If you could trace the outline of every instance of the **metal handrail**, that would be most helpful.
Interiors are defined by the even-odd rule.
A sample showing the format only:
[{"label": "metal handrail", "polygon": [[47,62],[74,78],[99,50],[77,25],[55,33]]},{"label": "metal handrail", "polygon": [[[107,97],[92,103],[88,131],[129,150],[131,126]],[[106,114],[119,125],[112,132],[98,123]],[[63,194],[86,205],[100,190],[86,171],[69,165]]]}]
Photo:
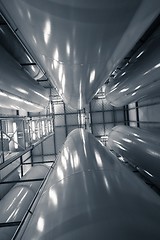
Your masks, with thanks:
[{"label": "metal handrail", "polygon": [[[4,169],[4,168],[15,161],[19,158],[21,157],[28,152],[32,150],[37,146],[47,139],[48,138],[54,134],[55,133],[52,133],[47,136],[43,137],[44,138],[37,141],[37,142],[32,144],[32,145],[22,152],[19,153],[15,156],[14,156],[10,159],[1,164],[0,165],[0,170]],[[19,167],[21,165],[20,163]]]}]

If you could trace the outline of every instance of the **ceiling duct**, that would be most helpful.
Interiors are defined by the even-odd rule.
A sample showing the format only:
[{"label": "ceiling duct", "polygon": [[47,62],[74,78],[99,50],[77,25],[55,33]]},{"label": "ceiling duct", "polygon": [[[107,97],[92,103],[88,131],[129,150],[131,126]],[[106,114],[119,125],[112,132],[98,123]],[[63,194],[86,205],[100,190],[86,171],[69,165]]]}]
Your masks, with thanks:
[{"label": "ceiling duct", "polygon": [[16,34],[25,41],[27,48],[33,52],[36,59],[41,65],[54,86],[55,86],[65,102],[73,108],[78,109],[82,109],[93,97],[99,87],[104,83],[116,64],[117,64],[124,58],[123,54],[127,54],[133,47],[157,15],[159,3],[156,1],[152,2],[147,0],[143,1],[139,0],[131,1],[124,0],[120,2],[119,0],[107,1],[102,0],[98,2],[87,0],[82,2],[78,1],[44,1],[40,0],[38,1],[26,0],[20,1],[16,0],[12,1],[4,0],[0,0],[1,8],[4,15],[16,30]]},{"label": "ceiling duct", "polygon": [[82,239],[86,240],[90,239],[95,240],[100,239],[115,240],[119,239],[128,240],[140,240],[144,239],[149,240],[151,239],[158,240],[160,235],[159,221],[160,215],[160,208],[159,196],[155,193],[143,182],[129,170],[119,162],[113,154],[105,147],[90,133],[81,129],[76,129],[69,134],[57,159],[54,169],[51,171],[37,205],[32,208],[28,215],[15,239],[20,239],[24,240],[33,239],[45,239],[50,240],[54,239],[69,240],[74,239],[78,240]]},{"label": "ceiling duct", "polygon": [[157,136],[150,132],[148,132],[138,128],[133,128],[126,126],[117,126],[112,129],[112,130],[109,135],[108,140],[108,147],[113,151],[117,154],[116,155],[120,156],[125,160],[123,161],[127,161],[132,165],[153,183],[158,187],[160,187],[160,178],[159,174],[160,164],[159,157],[160,159],[159,139],[159,136]]},{"label": "ceiling duct", "polygon": [[111,105],[118,107],[134,102],[145,97],[152,96],[159,94],[160,88],[160,78],[159,80],[160,70],[160,28],[158,28],[135,54],[131,58],[128,63],[126,67],[123,67],[123,70],[119,71],[117,75],[106,84],[106,89],[105,94],[108,101]]},{"label": "ceiling duct", "polygon": [[9,27],[3,18],[0,15],[0,23],[1,21],[0,28],[0,43],[17,61],[30,76],[36,80],[40,79],[40,78],[44,77],[44,73],[40,68],[35,62],[30,55],[24,48],[16,36]]},{"label": "ceiling duct", "polygon": [[47,94],[46,90],[42,87],[28,75],[10,54],[1,46],[0,47],[0,63],[1,61],[0,68],[0,106],[3,107],[15,109],[23,109],[29,111],[40,111],[47,106],[49,100]]},{"label": "ceiling duct", "polygon": [[[37,166],[33,166],[20,180],[5,196],[0,202],[0,213],[1,211],[0,220],[1,225],[0,230],[0,232],[1,240],[11,239],[12,238],[14,233],[18,226],[18,221],[20,224],[20,222],[25,214],[31,203],[33,199],[41,184],[41,182],[46,175],[49,169],[46,165],[39,165]],[[35,180],[39,179],[39,181]]]}]

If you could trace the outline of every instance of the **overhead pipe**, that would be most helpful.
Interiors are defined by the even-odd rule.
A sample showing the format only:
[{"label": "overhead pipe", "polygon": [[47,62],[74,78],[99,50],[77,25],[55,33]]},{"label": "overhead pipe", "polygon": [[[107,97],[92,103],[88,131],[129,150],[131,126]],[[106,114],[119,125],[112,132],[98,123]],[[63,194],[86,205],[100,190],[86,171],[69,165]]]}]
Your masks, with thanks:
[{"label": "overhead pipe", "polygon": [[[17,183],[4,197],[0,202],[0,237],[1,240],[11,239],[18,226],[15,226],[14,223],[19,222],[21,221],[30,204],[40,185],[42,180],[42,178],[44,178],[47,173],[49,169],[46,165],[41,165],[37,166],[33,166],[25,176],[21,178],[21,182]],[[7,226],[1,226],[3,223],[9,225]],[[37,179],[41,179],[41,181],[34,181],[34,179],[36,180]],[[27,181],[31,179],[33,179],[32,181]]]},{"label": "overhead pipe", "polygon": [[160,88],[160,82],[159,78],[160,72],[160,44],[159,46],[160,38],[160,28],[158,28],[150,38],[146,42],[132,57],[128,63],[126,67],[122,68],[124,69],[118,73],[117,76],[107,83],[105,93],[107,101],[112,105],[116,107],[120,107],[147,97],[147,98],[159,94]]},{"label": "overhead pipe", "polygon": [[27,219],[28,224],[24,224],[15,239],[27,240],[30,239],[56,239],[63,239],[67,240],[76,239],[91,239],[95,240],[99,239],[118,240],[116,239],[131,240],[151,240],[149,239],[159,240],[160,232],[159,224],[160,212],[160,203],[158,195],[136,176],[119,162],[116,157],[91,134],[83,129],[76,129],[69,134],[64,144],[55,166],[50,175],[37,204],[31,211],[32,213]]},{"label": "overhead pipe", "polygon": [[4,21],[4,24],[1,24],[0,27],[0,43],[19,63],[23,68],[33,79],[37,80],[43,78],[41,77],[45,77],[44,73],[35,62],[29,55],[18,40],[15,35]]},{"label": "overhead pipe", "polygon": [[137,128],[130,127],[126,126],[117,126],[112,129],[112,130],[109,135],[108,140],[108,145],[110,149],[114,151],[117,155],[123,158],[126,160],[138,170],[153,183],[157,186],[160,187],[160,173],[159,175],[160,169],[160,142],[159,137],[158,137],[150,132]]},{"label": "overhead pipe", "polygon": [[[34,1],[28,0],[20,1],[16,0],[11,2],[7,0],[1,0],[0,5],[3,13],[10,24],[16,26],[16,33],[20,38],[26,42],[27,46],[34,54],[37,60],[43,68],[51,82],[56,88],[58,92],[62,97],[65,103],[76,109],[82,109],[89,103],[98,90],[104,83],[113,69],[113,66],[122,60],[123,56],[122,52],[126,52],[130,51],[140,37],[156,17],[160,6],[158,1],[153,2],[136,0],[131,2],[124,0],[122,4],[117,0],[113,2],[111,1],[102,1],[98,2],[93,0],[91,5],[89,1],[81,2],[75,1],[71,4],[70,2],[46,1]],[[130,36],[131,40],[127,41]]]},{"label": "overhead pipe", "polygon": [[[19,180],[19,174],[18,170],[16,170],[14,171],[7,176],[3,179],[1,179],[0,184],[0,200],[4,197],[15,184],[14,181],[18,180]],[[7,182],[9,181],[10,183],[1,184],[1,182]],[[13,183],[10,182],[12,182],[13,180]]]},{"label": "overhead pipe", "polygon": [[31,111],[35,111],[39,112],[44,109],[47,105],[49,100],[48,95],[45,89],[41,86],[29,76],[9,53],[0,45],[0,63],[1,61],[0,68],[0,107],[10,108],[15,109],[24,109],[31,112]]}]

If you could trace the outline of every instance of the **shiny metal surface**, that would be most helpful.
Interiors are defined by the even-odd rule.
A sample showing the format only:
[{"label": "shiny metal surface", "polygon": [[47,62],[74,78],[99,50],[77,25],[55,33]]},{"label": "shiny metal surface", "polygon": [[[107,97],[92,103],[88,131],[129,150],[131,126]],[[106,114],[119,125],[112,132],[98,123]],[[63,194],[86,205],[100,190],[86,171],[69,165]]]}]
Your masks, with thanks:
[{"label": "shiny metal surface", "polygon": [[141,48],[134,55],[131,59],[128,66],[127,66],[112,80],[106,85],[106,97],[109,103],[117,107],[125,105],[138,100],[145,97],[151,96],[155,94],[160,91],[160,81],[158,77],[156,77],[160,75],[160,61],[159,63],[160,55],[160,44],[159,46],[160,38],[160,27]]},{"label": "shiny metal surface", "polygon": [[160,2],[159,0],[155,0],[151,2],[150,0],[143,0],[132,20],[128,25],[128,26],[119,43],[112,56],[110,60],[110,64],[112,65],[112,71],[121,63],[122,59],[124,59],[130,50],[135,46],[138,41],[147,30],[148,28],[152,23],[159,15],[160,9]]},{"label": "shiny metal surface", "polygon": [[12,32],[10,28],[6,25],[2,25],[4,24],[0,25],[0,43],[19,63],[23,65],[23,69],[33,78],[36,80],[41,78],[44,74],[36,64],[34,65],[31,64],[35,62],[30,58],[30,57],[16,37]]},{"label": "shiny metal surface", "polygon": [[39,111],[43,110],[44,107],[47,106],[49,99],[46,90],[42,87],[26,73],[24,71],[22,68],[8,52],[0,45],[0,63],[1,61],[0,68],[0,106],[2,107],[16,109],[24,109],[28,111],[35,111],[39,112]]},{"label": "shiny metal surface", "polygon": [[160,188],[160,147],[159,149],[160,142],[159,137],[158,137],[151,133],[141,129],[137,128],[133,128],[125,126],[117,126],[115,127],[114,127],[109,135],[108,141],[108,145],[110,149],[114,150],[117,154],[121,156],[133,165],[137,166],[138,170],[146,176],[150,181],[154,183]]},{"label": "shiny metal surface", "polygon": [[99,143],[93,135],[80,128],[71,132],[67,138],[55,167],[52,172],[45,186],[44,191],[39,200],[38,204],[34,210],[29,223],[27,227],[20,233],[16,239],[30,240],[37,239],[41,240],[46,239],[48,240],[53,239],[63,240],[80,239],[102,239],[115,240],[119,239],[128,240],[142,240],[143,239],[148,240],[152,239],[159,240],[160,236],[159,220],[160,218],[160,203],[158,195],[157,195],[119,162],[110,151]]},{"label": "shiny metal surface", "polygon": [[100,86],[102,86],[115,66],[125,57],[123,54],[128,52],[135,44],[139,38],[145,31],[158,14],[158,8],[160,4],[157,0],[153,1],[148,1],[136,0],[132,1],[122,0],[123,1],[115,0],[102,0],[98,1],[94,0],[78,1],[62,1],[25,0],[21,1],[17,0],[1,0],[0,2],[2,11],[5,16],[16,31],[17,35],[24,40],[29,48],[46,72],[48,76],[57,89],[59,93],[67,104],[74,108],[79,109],[83,108],[92,98]]},{"label": "shiny metal surface", "polygon": [[[4,197],[15,184],[16,183],[11,183],[7,184],[0,184],[0,200]],[[14,171],[5,178],[6,179],[1,179],[2,183],[4,180],[4,182],[9,181],[14,181],[19,180],[19,175],[18,170],[16,170]]]},{"label": "shiny metal surface", "polygon": [[[21,221],[35,194],[39,187],[41,182],[39,181],[34,181],[29,182],[17,183],[10,191],[0,202],[0,223],[7,223],[12,222]],[[49,170],[47,166],[42,165],[40,166],[36,166],[32,167],[28,173],[22,178],[24,180],[36,178],[43,178]],[[0,239],[3,240],[11,239],[17,227],[18,226],[11,226],[10,228],[6,227],[0,227]]]}]

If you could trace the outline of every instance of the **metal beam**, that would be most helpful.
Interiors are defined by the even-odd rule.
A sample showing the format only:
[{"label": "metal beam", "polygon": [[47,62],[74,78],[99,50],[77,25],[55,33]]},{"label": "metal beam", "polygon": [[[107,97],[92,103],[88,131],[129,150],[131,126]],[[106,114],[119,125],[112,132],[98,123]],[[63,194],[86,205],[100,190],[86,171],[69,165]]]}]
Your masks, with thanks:
[{"label": "metal beam", "polygon": [[0,228],[7,227],[18,226],[21,222],[22,221],[18,221],[14,222],[8,222],[0,223]]},{"label": "metal beam", "polygon": [[22,63],[19,65],[24,66],[34,66],[38,64],[34,63]]},{"label": "metal beam", "polygon": [[115,107],[113,105],[113,111],[112,109],[113,117],[113,122],[114,126],[116,126],[116,122],[115,113]]},{"label": "metal beam", "polygon": [[42,181],[45,179],[43,178],[38,178],[36,179],[30,179],[20,180],[16,180],[10,181],[0,182],[0,185],[6,184],[15,183],[28,182]]},{"label": "metal beam", "polygon": [[67,120],[66,115],[66,110],[65,103],[63,104],[64,108],[64,114],[65,128],[65,134],[67,138],[68,132]]},{"label": "metal beam", "polygon": [[[51,161],[46,161],[40,162],[42,161],[33,162],[33,165],[40,164],[44,163],[42,164],[47,163],[55,163],[55,161],[53,160]],[[23,165],[31,165],[31,163],[27,162],[26,164],[24,161]],[[55,156],[56,156],[56,155],[55,154]]]},{"label": "metal beam", "polygon": [[90,101],[89,106],[90,117],[91,127],[91,132],[93,135],[93,125],[92,112],[91,103]]},{"label": "metal beam", "polygon": [[139,118],[139,113],[138,106],[138,102],[136,102],[135,105],[136,109],[136,113],[137,125],[138,129],[140,127]]},{"label": "metal beam", "polygon": [[130,125],[129,122],[129,112],[128,105],[125,105],[124,108],[124,115],[125,113],[124,117],[125,121],[126,124],[124,124],[129,126]]},{"label": "metal beam", "polygon": [[104,103],[102,99],[102,114],[103,122],[104,134],[105,136],[106,129],[105,125],[105,121],[104,108]]},{"label": "metal beam", "polygon": [[4,152],[3,139],[3,133],[2,120],[0,120],[0,127],[1,141],[1,153],[2,159],[2,163],[4,163]]}]

